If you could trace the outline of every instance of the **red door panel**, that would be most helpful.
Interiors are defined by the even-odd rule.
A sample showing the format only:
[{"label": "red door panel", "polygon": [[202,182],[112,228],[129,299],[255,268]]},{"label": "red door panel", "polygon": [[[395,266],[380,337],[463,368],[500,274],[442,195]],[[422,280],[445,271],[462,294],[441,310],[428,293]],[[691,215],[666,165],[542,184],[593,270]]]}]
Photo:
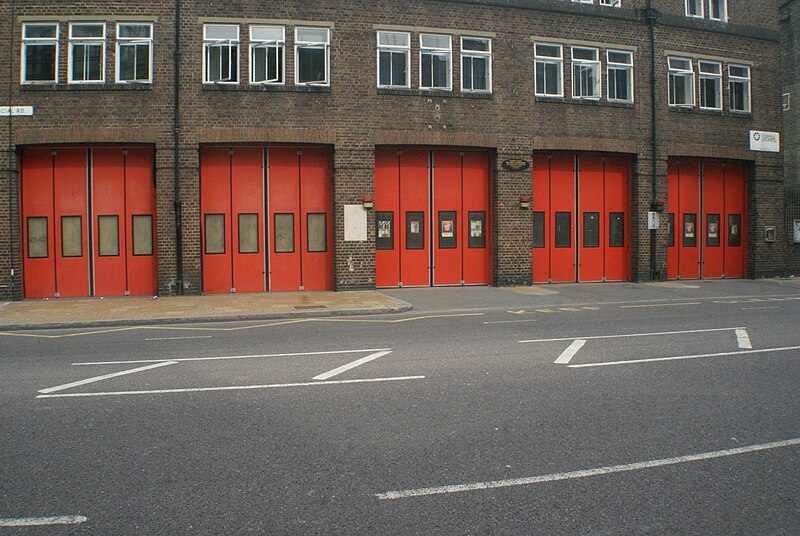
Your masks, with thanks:
[{"label": "red door panel", "polygon": [[550,244],[550,278],[552,282],[572,282],[576,281],[575,258],[575,161],[574,155],[568,154],[554,154],[551,161],[550,178],[550,233],[548,237]]},{"label": "red door panel", "polygon": [[579,218],[578,226],[579,230],[578,237],[579,281],[602,281],[604,273],[604,257],[607,243],[606,236],[606,220],[604,202],[604,163],[602,158],[597,156],[579,156],[578,160],[579,192],[578,196]]},{"label": "red door panel", "polygon": [[[375,217],[385,222],[383,230],[379,230],[380,224],[376,221],[376,250],[375,254],[376,270],[376,287],[397,287],[400,283],[400,236],[404,231],[405,227],[401,225],[400,210],[400,158],[397,150],[389,149],[377,149],[375,157]],[[377,239],[378,232],[383,233],[383,239]]]},{"label": "red door panel", "polygon": [[535,155],[533,159],[532,171],[533,191],[533,198],[532,207],[534,219],[533,226],[533,232],[534,236],[532,253],[533,273],[533,282],[542,283],[550,282],[550,239],[552,231],[550,225],[550,178],[551,158],[547,155]]},{"label": "red door panel", "polygon": [[87,189],[87,149],[60,149],[55,151],[54,176],[54,189],[56,279],[56,288],[59,297],[85,297],[90,295],[89,272],[88,230]]},{"label": "red door panel", "polygon": [[332,210],[331,172],[332,166],[330,153],[327,149],[303,148],[300,160],[300,202],[299,235],[301,247],[301,282],[303,289],[308,291],[333,289],[333,240],[332,229],[333,225]]},{"label": "red door panel", "polygon": [[126,191],[125,156],[121,148],[109,148],[91,150],[92,180],[92,216],[94,268],[94,296],[123,296],[127,290],[126,277],[127,273],[126,236],[125,227],[126,223],[125,196]]},{"label": "red door panel", "polygon": [[702,278],[719,278],[723,276],[724,251],[720,227],[722,218],[724,214],[724,197],[725,165],[719,162],[703,162],[702,167],[702,205],[703,217],[702,224],[698,226],[698,241],[701,241],[702,255]]},{"label": "red door panel", "polygon": [[430,286],[430,238],[432,234],[430,227],[431,220],[429,212],[429,152],[421,150],[403,150],[400,159],[400,198],[399,209],[401,213],[398,228],[400,234],[401,256],[400,281],[402,286],[407,287]]},{"label": "red door panel", "polygon": [[605,213],[602,225],[604,229],[603,239],[604,255],[604,277],[606,281],[625,281],[629,279],[630,251],[630,227],[629,206],[630,162],[627,158],[617,157],[606,157],[604,171],[604,195]]},{"label": "red door panel", "polygon": [[720,226],[722,233],[722,240],[725,253],[724,266],[725,277],[734,278],[745,277],[746,272],[747,216],[746,180],[747,169],[745,164],[738,162],[728,162],[725,169],[725,207],[723,219]]},{"label": "red door panel", "polygon": [[433,271],[434,285],[459,285],[463,282],[462,264],[463,266],[462,251],[463,243],[460,236],[460,215],[462,211],[462,194],[461,155],[456,152],[437,151],[433,153],[433,204],[434,208],[432,225],[434,226],[433,243]]},{"label": "red door panel", "polygon": [[679,165],[677,160],[673,159],[668,159],[668,196],[667,205],[668,231],[672,236],[668,238],[667,247],[667,279],[678,279],[679,254],[680,250],[679,244],[680,240],[679,230],[682,232],[679,217],[680,212],[679,201]]},{"label": "red door panel", "polygon": [[491,244],[489,200],[489,154],[484,152],[465,152],[462,159],[463,187],[463,211],[460,224],[463,249],[463,274],[464,284],[488,285],[491,281]]},{"label": "red door panel", "polygon": [[234,148],[231,157],[231,203],[232,211],[231,218],[232,236],[231,243],[232,265],[232,287],[237,292],[265,292],[265,257],[263,249],[263,213],[264,209],[263,148]]},{"label": "red door panel", "polygon": [[158,275],[156,233],[156,191],[153,172],[154,157],[153,150],[148,148],[128,148],[125,160],[126,192],[126,207],[125,226],[126,240],[128,293],[133,296],[152,295],[157,294]]},{"label": "red door panel", "polygon": [[700,210],[700,195],[699,162],[695,160],[680,160],[678,164],[678,203],[679,211],[676,215],[677,238],[679,251],[678,278],[683,279],[696,279],[700,277],[700,247],[702,235],[697,228],[701,225]]},{"label": "red door panel", "polygon": [[230,149],[223,147],[204,147],[201,152],[200,189],[202,252],[202,292],[207,293],[229,293],[232,287],[231,222],[230,208],[231,196],[231,164]]},{"label": "red door panel", "polygon": [[269,218],[268,222],[270,251],[269,257],[270,291],[299,291],[301,286],[301,253],[299,212],[300,214],[300,182],[299,157],[297,148],[269,148],[268,153],[268,196]]},{"label": "red door panel", "polygon": [[21,191],[23,222],[22,226],[23,244],[23,266],[24,294],[26,298],[51,298],[55,296],[55,225],[53,215],[53,158],[51,149],[25,149],[22,154],[21,173]]}]

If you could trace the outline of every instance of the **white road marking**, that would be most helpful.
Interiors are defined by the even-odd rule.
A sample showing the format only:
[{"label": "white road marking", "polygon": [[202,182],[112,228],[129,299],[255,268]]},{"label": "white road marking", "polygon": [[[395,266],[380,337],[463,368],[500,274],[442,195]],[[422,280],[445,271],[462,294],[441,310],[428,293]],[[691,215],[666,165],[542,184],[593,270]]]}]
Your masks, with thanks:
[{"label": "white road marking", "polygon": [[556,338],[525,340],[517,341],[521,343],[554,342],[580,339],[587,340],[602,339],[619,338],[642,337],[650,336],[671,335],[693,333],[701,333],[725,331],[729,331],[746,328],[740,327],[732,327],[730,328],[718,328],[676,331],[662,332],[641,333],[627,334],[608,335],[594,336],[576,336]]},{"label": "white road marking", "polygon": [[[248,355],[205,357],[183,358],[169,359],[174,362],[207,361],[212,360],[229,360],[259,358],[287,357],[342,354],[375,352],[392,350],[389,348],[380,348],[376,349],[361,349],[351,350],[329,351],[306,352]],[[85,362],[73,363],[71,364],[77,366],[100,365],[133,364],[164,362],[164,359],[148,359],[146,360],[112,361],[98,362]]]},{"label": "white road marking", "polygon": [[516,323],[522,323],[535,322],[538,320],[534,319],[527,319],[525,320],[520,320],[498,321],[484,321],[483,324],[495,324]]},{"label": "white road marking", "polygon": [[735,332],[737,339],[737,343],[739,348],[744,349],[752,349],[752,344],[746,329],[737,329]]},{"label": "white road marking", "polygon": [[83,393],[43,394],[37,396],[37,398],[91,397],[100,396],[110,396],[135,395],[186,393],[201,392],[247,390],[278,388],[289,387],[304,387],[328,385],[353,384],[364,383],[387,382],[422,379],[426,376],[404,376],[397,377],[345,380],[338,380],[261,385],[191,388],[185,388],[150,390],[107,392]]},{"label": "white road marking", "polygon": [[195,336],[175,337],[153,338],[145,338],[145,341],[154,341],[175,340],[198,339],[205,339],[214,337],[209,335],[207,336]]},{"label": "white road marking", "polygon": [[133,369],[130,369],[118,372],[90,378],[66,384],[40,390],[39,393],[47,394],[71,388],[112,378],[144,371],[160,367],[176,364],[176,361],[163,361],[161,362],[146,366]]},{"label": "white road marking", "polygon": [[787,440],[741,447],[737,448],[640,462],[567,472],[558,473],[522,478],[442,486],[394,491],[376,494],[377,499],[397,499],[500,488],[552,482],[641,470],[679,464],[710,460],[800,445],[800,437]]},{"label": "white road marking", "polygon": [[779,306],[764,306],[760,307],[743,307],[742,310],[758,310],[773,309],[777,309],[781,307]]},{"label": "white road marking", "polygon": [[579,339],[573,341],[568,348],[566,348],[556,360],[554,364],[568,364],[577,352],[584,346],[587,341]]},{"label": "white road marking", "polygon": [[377,352],[364,357],[350,363],[346,364],[324,373],[318,375],[312,378],[314,380],[326,380],[332,377],[379,358],[391,353],[390,349],[385,351]]},{"label": "white road marking", "polygon": [[571,368],[578,368],[636,364],[666,361],[685,360],[712,357],[719,357],[765,353],[799,350],[800,346],[793,346],[789,347],[784,347],[753,350],[747,350],[715,353],[703,354],[680,356],[642,359],[601,363],[596,363],[573,365],[567,365]]},{"label": "white road marking", "polygon": [[79,524],[88,520],[85,516],[77,515],[70,515],[68,516],[36,517],[20,518],[0,518],[0,527],[16,527],[33,526],[56,525],[64,525]]}]

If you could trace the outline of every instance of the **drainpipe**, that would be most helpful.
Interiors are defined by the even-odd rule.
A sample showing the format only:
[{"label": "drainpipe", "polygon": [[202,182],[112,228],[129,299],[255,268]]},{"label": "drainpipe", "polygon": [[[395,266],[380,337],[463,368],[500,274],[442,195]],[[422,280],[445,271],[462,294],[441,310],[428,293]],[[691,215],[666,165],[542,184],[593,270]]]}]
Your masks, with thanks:
[{"label": "drainpipe", "polygon": [[[656,68],[655,29],[659,14],[657,10],[652,7],[652,0],[648,0],[644,16],[645,21],[648,25],[649,33],[651,64],[651,78],[650,82],[651,88],[651,160],[652,164],[651,173],[651,209],[655,209],[655,204],[657,200],[657,111]],[[657,234],[656,230],[650,230],[650,280],[656,280],[660,274],[656,267],[656,256]]]},{"label": "drainpipe", "polygon": [[183,295],[182,236],[182,205],[180,199],[180,83],[179,75],[180,71],[181,16],[181,0],[175,0],[175,24],[173,66],[173,145],[174,154],[173,170],[174,190],[173,194],[174,202],[175,236],[176,266],[176,294]]},{"label": "drainpipe", "polygon": [[[8,208],[8,222],[9,228],[8,243],[10,266],[10,271],[9,298],[14,299],[14,283],[15,271],[13,233],[9,231],[13,228],[14,200],[11,195],[12,189],[11,183],[15,170],[12,164],[12,152],[14,147],[13,138],[13,117],[11,113],[11,107],[13,107],[13,87],[14,57],[15,57],[14,48],[16,31],[15,24],[15,12],[16,4],[15,0],[11,0],[11,11],[9,61],[8,90],[8,97],[7,101],[9,108],[8,123],[7,152]],[[21,229],[19,234],[21,237]]]}]

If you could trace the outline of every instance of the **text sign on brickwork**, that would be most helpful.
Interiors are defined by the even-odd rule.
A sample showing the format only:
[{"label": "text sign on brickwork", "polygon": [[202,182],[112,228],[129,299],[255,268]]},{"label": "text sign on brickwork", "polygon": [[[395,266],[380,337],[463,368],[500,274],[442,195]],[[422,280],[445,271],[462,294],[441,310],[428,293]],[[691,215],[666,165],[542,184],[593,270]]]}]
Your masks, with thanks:
[{"label": "text sign on brickwork", "polygon": [[33,106],[0,106],[0,116],[33,116]]},{"label": "text sign on brickwork", "polygon": [[780,148],[780,134],[776,132],[759,131],[751,130],[750,133],[750,149],[753,151],[779,152]]}]

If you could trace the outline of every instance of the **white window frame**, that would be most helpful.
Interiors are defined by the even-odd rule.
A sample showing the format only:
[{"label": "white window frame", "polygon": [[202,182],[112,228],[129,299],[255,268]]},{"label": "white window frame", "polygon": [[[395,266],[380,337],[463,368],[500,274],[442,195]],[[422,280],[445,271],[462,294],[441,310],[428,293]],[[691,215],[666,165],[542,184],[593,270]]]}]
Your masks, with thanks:
[{"label": "white window frame", "polygon": [[[305,27],[295,27],[295,44],[294,48],[295,70],[295,84],[302,86],[330,86],[330,47],[331,35],[330,28],[314,27],[303,26]],[[301,82],[299,80],[300,75],[299,50],[302,48],[315,49],[320,49],[324,50],[324,57],[325,67],[324,80]],[[314,41],[300,40],[299,35],[302,30],[325,31],[326,35],[325,41]]]},{"label": "white window frame", "polygon": [[[633,52],[620,50],[606,50],[607,100],[614,102],[634,103],[634,59]],[[612,98],[610,94],[611,86],[611,70],[618,70],[627,72],[627,88],[629,99]],[[611,54],[620,54],[629,56],[629,63],[624,63],[616,62],[611,60]]]},{"label": "white window frame", "polygon": [[[544,97],[564,97],[563,51],[563,46],[558,44],[543,42],[538,43],[534,43],[534,84],[535,96]],[[554,94],[552,93],[546,93],[546,87],[542,92],[538,86],[538,77],[535,70],[540,63],[544,65],[551,64],[557,65],[558,69],[558,92]],[[556,47],[559,52],[559,56],[538,55],[538,46]],[[545,80],[545,86],[547,85]]]},{"label": "white window frame", "polygon": [[[599,49],[591,47],[571,46],[572,68],[572,98],[586,100],[599,100],[602,94],[601,69],[601,63],[599,57]],[[581,87],[582,78],[576,71],[579,69],[590,69],[593,74],[594,82],[591,94],[587,95],[577,94]],[[594,59],[576,58],[575,55],[576,50],[579,51],[589,52],[594,55]]]},{"label": "white window frame", "polygon": [[[420,61],[419,86],[421,90],[436,91],[451,91],[453,86],[452,38],[450,35],[427,33],[422,33],[420,36]],[[423,59],[425,55],[436,56],[441,56],[446,57],[448,74],[447,77],[447,86],[423,86]],[[423,37],[429,37],[446,38],[449,44],[449,47],[440,47],[423,45]],[[433,83],[433,73],[431,73],[431,83]]]},{"label": "white window frame", "polygon": [[[285,57],[286,45],[285,26],[263,25],[251,25],[249,28],[249,36],[250,40],[249,51],[249,83],[255,85],[285,85],[286,73],[286,61]],[[269,55],[269,49],[275,48],[276,71],[277,77],[273,79],[268,78],[265,80],[255,80],[256,68],[256,64],[255,51],[262,48],[267,50]],[[275,40],[259,38],[254,36],[254,31],[260,29],[279,30],[281,37]],[[265,75],[268,75],[268,58],[265,67]],[[280,69],[276,68],[280,65]]]},{"label": "white window frame", "polygon": [[[693,59],[682,57],[673,57],[671,56],[667,58],[668,64],[668,99],[670,107],[690,108],[694,107],[696,99],[695,74],[693,67]],[[672,90],[672,76],[689,77],[687,87],[691,88],[691,102],[685,103],[673,103],[674,97]],[[689,68],[673,67],[673,62],[688,62]]]},{"label": "white window frame", "polygon": [[615,7],[617,8],[621,7],[621,0],[599,0],[599,4],[604,6],[611,7]]},{"label": "white window frame", "polygon": [[[752,92],[751,77],[752,75],[750,66],[738,64],[730,64],[728,67],[729,93],[729,103],[731,112],[736,113],[752,113]],[[736,109],[732,107],[733,93],[730,86],[736,83],[742,84],[746,90],[747,109]],[[746,77],[731,74],[731,69],[745,69],[747,74]]]},{"label": "white window frame", "polygon": [[[22,40],[21,53],[20,80],[22,84],[54,84],[58,83],[59,47],[59,35],[60,25],[56,22],[32,22],[22,24]],[[27,80],[26,65],[27,46],[53,46],[55,50],[52,80]],[[43,38],[39,37],[26,37],[25,30],[27,26],[51,26],[55,28],[55,36]]]},{"label": "white window frame", "polygon": [[[708,0],[709,4],[708,9],[708,17],[710,20],[722,22],[727,22],[728,18],[727,0],[712,0]],[[715,17],[713,13],[714,12],[713,7],[715,1],[719,3],[719,10],[720,12],[718,17]]]},{"label": "white window frame", "polygon": [[[239,84],[240,60],[240,28],[238,24],[204,24],[203,29],[203,50],[202,57],[203,79],[204,84]],[[229,79],[220,78],[220,80],[210,79],[207,62],[208,48],[228,44],[229,70],[228,68]],[[207,37],[209,28],[235,28],[237,36],[233,39],[211,38]],[[236,68],[232,69],[234,55],[233,50],[235,46]]]},{"label": "white window frame", "polygon": [[[68,59],[68,83],[73,84],[100,84],[105,83],[106,57],[106,24],[101,22],[69,22],[69,28]],[[95,47],[94,46],[100,45],[101,53],[100,79],[94,80],[77,80],[73,78],[74,47],[79,46]],[[73,37],[73,29],[79,26],[98,26],[102,27],[102,37]],[[84,70],[88,67],[85,59],[84,64]]]},{"label": "white window frame", "polygon": [[[698,60],[699,107],[705,110],[722,110],[722,64],[717,62]],[[703,86],[703,80],[714,80],[716,93],[715,98],[717,106],[708,106],[702,102],[705,94]]]},{"label": "white window frame", "polygon": [[[407,32],[387,30],[378,30],[376,36],[377,48],[376,53],[377,63],[376,61],[377,68],[376,75],[377,87],[382,88],[410,88],[411,82],[411,34]],[[391,83],[389,84],[381,84],[381,80],[380,76],[381,70],[381,52],[388,52],[391,54],[404,54],[406,67],[405,79],[402,84]],[[381,35],[386,34],[401,35],[406,38],[407,45],[393,45],[381,44]],[[390,78],[391,76],[391,60],[390,62]]]},{"label": "white window frame", "polygon": [[[481,93],[492,93],[492,54],[492,39],[488,38],[467,36],[461,36],[461,53],[462,59],[461,63],[462,77],[462,86],[461,90],[464,92]],[[464,65],[465,60],[471,58],[482,58],[486,59],[486,89],[463,88]],[[488,51],[469,50],[465,50],[464,45],[464,40],[486,41]]]},{"label": "white window frame", "polygon": [[593,2],[593,0],[572,0],[573,3],[577,3],[592,4]]},{"label": "white window frame", "polygon": [[[115,82],[118,83],[147,84],[152,83],[153,71],[153,59],[154,53],[153,48],[153,24],[148,22],[119,22],[116,27],[117,43],[116,41],[115,74]],[[126,46],[135,46],[138,45],[148,45],[148,75],[146,80],[122,80],[120,77],[120,71],[121,47]],[[149,27],[149,38],[131,37],[120,37],[120,26],[145,26]]]},{"label": "white window frame", "polygon": [[704,17],[704,0],[695,0],[697,8],[699,9],[699,13],[690,13],[690,4],[693,0],[685,0],[685,14],[687,17],[703,19]]}]

